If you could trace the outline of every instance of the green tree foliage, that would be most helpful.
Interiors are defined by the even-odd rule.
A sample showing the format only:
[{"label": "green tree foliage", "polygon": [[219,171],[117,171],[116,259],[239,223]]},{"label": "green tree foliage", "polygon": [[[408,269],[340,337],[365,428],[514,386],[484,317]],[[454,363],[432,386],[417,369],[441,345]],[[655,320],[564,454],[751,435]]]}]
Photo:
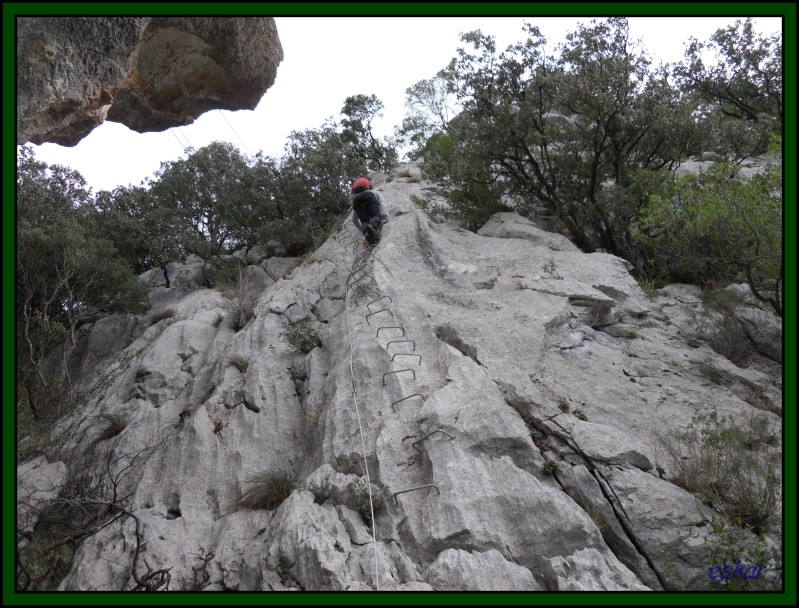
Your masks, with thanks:
[{"label": "green tree foliage", "polygon": [[112,191],[102,191],[96,196],[95,205],[97,212],[94,217],[97,234],[103,234],[114,243],[120,256],[124,257],[135,273],[139,274],[151,268],[160,268],[164,274],[166,286],[170,287],[170,278],[167,272],[167,264],[178,260],[181,256],[180,242],[176,237],[179,232],[179,218],[170,207],[159,205],[157,199],[145,188],[141,186],[118,187]]},{"label": "green tree foliage", "polygon": [[[764,120],[779,120],[783,112],[782,50],[778,33],[766,39],[755,33],[751,17],[744,21],[736,20],[733,25],[717,30],[706,44],[692,38],[686,52],[685,60],[674,69],[679,84],[685,92],[698,94],[707,102],[718,107],[725,116],[756,122]],[[716,63],[706,65],[706,59],[711,52],[716,58]]]},{"label": "green tree foliage", "polygon": [[739,167],[730,163],[717,163],[703,173],[679,178],[665,177],[662,191],[651,196],[636,226],[636,237],[650,252],[653,265],[663,267],[668,276],[687,282],[703,285],[718,286],[734,281],[740,272],[757,298],[771,305],[777,314],[783,315],[783,292],[784,262],[782,254],[782,223],[781,162],[776,162],[764,173],[749,179],[741,176]]},{"label": "green tree foliage", "polygon": [[451,132],[458,142],[457,151],[466,165],[492,174],[489,183],[516,201],[517,210],[528,215],[541,207],[561,220],[577,244],[588,251],[600,247],[612,253],[625,254],[630,241],[625,220],[635,209],[612,212],[602,202],[603,191],[611,185],[627,186],[638,168],[671,166],[690,145],[696,131],[690,120],[690,109],[681,106],[664,73],[649,74],[649,60],[630,38],[626,19],[612,19],[580,27],[559,47],[557,57],[547,53],[546,40],[535,26],[526,25],[527,40],[498,53],[493,39],[475,31],[461,36],[474,51],[460,50],[445,72],[464,108]]},{"label": "green tree foliage", "polygon": [[674,67],[675,82],[686,96],[692,99],[699,115],[705,123],[705,146],[732,161],[763,153],[768,146],[771,137],[781,133],[783,108],[782,47],[777,34],[765,39],[755,33],[751,19],[747,19],[716,31],[707,44],[691,38],[684,60]]},{"label": "green tree foliage", "polygon": [[365,167],[369,170],[387,171],[393,169],[397,164],[398,156],[394,145],[375,136],[373,132],[373,121],[380,116],[384,106],[382,102],[374,95],[367,96],[362,94],[347,97],[341,111],[343,117],[340,122],[342,128],[341,137],[344,144],[348,146],[352,154],[361,159]]},{"label": "green tree foliage", "polygon": [[451,85],[448,81],[446,72],[442,71],[432,78],[420,81],[406,89],[406,106],[408,112],[397,132],[398,137],[411,146],[410,156],[415,159],[420,156],[431,138],[448,132],[450,123],[455,115],[456,100],[451,91]]},{"label": "green tree foliage", "polygon": [[16,261],[16,312],[18,377],[36,417],[36,390],[51,381],[42,370],[42,360],[57,345],[62,345],[62,364],[59,381],[69,383],[69,357],[76,344],[78,327],[100,315],[119,312],[141,312],[146,308],[147,296],[145,288],[136,278],[131,268],[106,235],[94,230],[96,215],[91,194],[80,174],[60,166],[50,167],[36,160],[30,148],[24,147],[19,151],[16,202],[17,236]]},{"label": "green tree foliage", "polygon": [[246,179],[249,167],[246,159],[233,145],[223,142],[215,142],[199,150],[188,149],[187,158],[163,163],[150,187],[150,195],[154,197],[158,208],[166,210],[165,214],[177,229],[175,236],[183,255],[194,254],[207,261],[218,258],[222,253],[235,250],[252,243],[255,239],[250,227],[254,212],[252,201],[248,196]]}]

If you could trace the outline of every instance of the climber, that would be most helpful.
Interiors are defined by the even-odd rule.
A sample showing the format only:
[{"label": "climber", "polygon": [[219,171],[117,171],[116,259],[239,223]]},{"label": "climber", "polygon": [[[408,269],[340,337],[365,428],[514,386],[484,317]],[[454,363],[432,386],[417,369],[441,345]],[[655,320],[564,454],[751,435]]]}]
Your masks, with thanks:
[{"label": "climber", "polygon": [[387,207],[384,199],[380,193],[372,189],[372,185],[367,178],[361,176],[352,183],[353,223],[364,235],[367,247],[374,246],[380,242],[382,226],[388,219]]}]

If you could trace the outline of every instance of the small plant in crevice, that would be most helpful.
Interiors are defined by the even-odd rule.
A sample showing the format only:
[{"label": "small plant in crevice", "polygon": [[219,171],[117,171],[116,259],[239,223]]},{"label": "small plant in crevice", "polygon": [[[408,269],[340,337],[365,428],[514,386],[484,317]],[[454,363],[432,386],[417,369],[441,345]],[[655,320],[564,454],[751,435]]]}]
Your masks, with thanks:
[{"label": "small plant in crevice", "polygon": [[264,286],[247,273],[245,269],[239,268],[234,282],[221,290],[224,298],[223,307],[235,331],[241,330],[255,315],[255,308]]},{"label": "small plant in crevice", "polygon": [[550,260],[550,261],[542,266],[541,269],[546,274],[548,278],[553,279],[563,279],[563,277],[558,273],[556,264],[555,264],[554,260]]},{"label": "small plant in crevice", "polygon": [[448,216],[448,210],[442,205],[416,195],[411,194],[410,199],[418,208],[422,210],[429,219],[435,222],[442,222],[446,220]]},{"label": "small plant in crevice", "polygon": [[369,490],[366,478],[360,477],[356,481],[356,489],[355,493],[356,509],[367,527],[371,527],[373,523],[372,516],[372,510],[376,515],[385,508],[386,496],[388,491],[386,485],[379,491],[371,493],[371,504]]},{"label": "small plant in crevice", "polygon": [[602,532],[607,525],[607,524],[600,508],[592,503],[587,506],[586,511],[588,515],[597,528]]},{"label": "small plant in crevice", "polygon": [[282,335],[283,341],[296,352],[308,353],[315,348],[322,345],[321,339],[318,332],[314,328],[310,326],[310,316],[305,318],[289,323]]},{"label": "small plant in crevice", "polygon": [[654,278],[647,275],[639,275],[635,277],[639,287],[644,293],[649,300],[653,300],[657,286],[656,280]]},{"label": "small plant in crevice", "polygon": [[577,418],[582,421],[587,421],[588,419],[585,413],[580,409],[575,409],[573,413],[573,415]]},{"label": "small plant in crevice", "polygon": [[313,427],[317,427],[324,413],[325,409],[325,404],[320,404],[308,412],[307,412],[305,417],[307,422]]},{"label": "small plant in crevice", "polygon": [[174,309],[168,308],[166,309],[161,309],[153,313],[150,319],[150,326],[154,325],[158,323],[163,320],[175,317],[176,313]]},{"label": "small plant in crevice", "polygon": [[311,483],[307,485],[306,489],[314,495],[316,503],[322,505],[330,496],[331,483],[329,477],[327,475],[319,481]]},{"label": "small plant in crevice", "polygon": [[548,475],[554,475],[558,471],[559,467],[559,463],[555,461],[551,460],[546,460],[544,467],[544,472]]},{"label": "small plant in crevice", "polygon": [[289,497],[292,492],[299,487],[296,473],[290,465],[276,467],[256,474],[243,482],[243,490],[238,500],[234,502],[235,507],[250,509],[265,509],[270,510],[276,508]]},{"label": "small plant in crevice", "polygon": [[240,372],[245,373],[247,372],[249,364],[249,359],[241,355],[237,354],[232,356],[228,359],[229,363],[236,367]]},{"label": "small plant in crevice", "polygon": [[219,416],[211,416],[210,420],[213,426],[213,433],[216,434],[220,433],[227,425],[227,420]]},{"label": "small plant in crevice", "polygon": [[556,401],[557,405],[561,412],[566,413],[566,414],[570,413],[570,406],[568,398],[564,396],[559,396]]}]

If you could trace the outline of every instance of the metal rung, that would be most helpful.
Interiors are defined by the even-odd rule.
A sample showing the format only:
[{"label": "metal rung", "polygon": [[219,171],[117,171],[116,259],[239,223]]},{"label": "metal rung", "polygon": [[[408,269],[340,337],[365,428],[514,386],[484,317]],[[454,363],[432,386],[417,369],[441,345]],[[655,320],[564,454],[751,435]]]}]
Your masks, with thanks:
[{"label": "metal rung", "polygon": [[370,325],[369,318],[371,316],[378,314],[382,312],[387,312],[394,318],[393,314],[389,309],[385,308],[380,310],[379,310],[366,315],[366,319],[368,324]]},{"label": "metal rung", "polygon": [[367,274],[354,281],[354,282],[348,285],[346,285],[347,288],[352,289],[354,285],[364,279],[371,279],[376,282],[373,277]]},{"label": "metal rung", "polygon": [[[362,270],[363,269],[358,269],[358,270],[350,272],[345,282],[345,286],[347,286],[351,285],[350,280],[354,278],[356,274]],[[369,276],[367,275],[369,274],[365,275],[363,276]],[[360,276],[359,281],[361,277]]]},{"label": "metal rung", "polygon": [[416,393],[400,399],[390,404],[390,406],[393,412],[396,413],[394,406],[399,403],[417,396],[422,398],[423,403],[426,399],[423,394]]},{"label": "metal rung", "polygon": [[372,301],[366,304],[367,308],[371,311],[370,306],[371,304],[376,302],[382,299],[387,298],[389,299],[389,302],[393,302],[390,296],[386,295],[383,295]]},{"label": "metal rung", "polygon": [[395,499],[395,503],[398,504],[397,496],[400,494],[409,492],[426,488],[431,487],[436,489],[438,495],[440,495],[440,491],[436,485],[432,484],[427,484],[413,488],[396,492],[393,495]]},{"label": "metal rung", "polygon": [[365,270],[369,271],[374,269],[374,265],[368,262],[358,266],[355,268],[351,268],[350,275],[354,275],[364,270]]},{"label": "metal rung", "polygon": [[400,340],[390,341],[386,344],[386,348],[388,351],[388,348],[391,344],[396,343],[407,343],[409,342],[413,344],[412,349],[415,349],[415,341],[411,339],[406,339],[408,340]]},{"label": "metal rung", "polygon": [[425,439],[436,433],[442,433],[446,435],[451,439],[454,439],[454,437],[445,431],[441,429],[436,429],[423,437],[412,443],[412,447],[418,451],[421,452],[420,448],[416,448],[416,445]]},{"label": "metal rung", "polygon": [[422,356],[420,354],[414,353],[396,353],[392,356],[391,361],[394,361],[395,357],[398,356],[412,356],[419,357],[419,363],[417,364],[421,365],[422,360]]},{"label": "metal rung", "polygon": [[402,330],[402,334],[404,337],[405,333],[404,327],[398,326],[384,326],[379,328],[378,328],[376,333],[376,337],[379,337],[379,334],[380,330],[385,329],[398,329]]},{"label": "metal rung", "polygon": [[357,302],[356,303],[361,301],[365,299],[370,294],[379,294],[380,292],[376,290],[372,289],[370,289],[362,296],[358,298],[357,296],[355,300]]},{"label": "metal rung", "polygon": [[356,260],[361,260],[367,258],[374,259],[376,258],[376,254],[374,250],[366,249],[360,254],[356,256]]},{"label": "metal rung", "polygon": [[353,264],[360,263],[369,263],[375,261],[376,257],[373,251],[367,250],[356,257]]},{"label": "metal rung", "polygon": [[385,380],[387,375],[396,374],[404,372],[410,372],[413,374],[413,378],[415,381],[415,371],[411,369],[402,369],[404,370],[399,370],[388,372],[384,374],[383,375],[383,386],[385,386]]}]

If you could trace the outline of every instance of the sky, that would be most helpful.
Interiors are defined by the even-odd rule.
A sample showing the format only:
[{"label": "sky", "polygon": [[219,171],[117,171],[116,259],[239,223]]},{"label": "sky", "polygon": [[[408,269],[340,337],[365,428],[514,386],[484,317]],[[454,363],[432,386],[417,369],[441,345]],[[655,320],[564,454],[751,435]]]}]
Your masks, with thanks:
[{"label": "sky", "polygon": [[[198,149],[214,141],[229,141],[250,157],[259,151],[271,157],[280,157],[288,135],[293,131],[320,127],[327,118],[338,120],[345,98],[355,94],[375,95],[384,105],[383,117],[374,122],[376,136],[389,136],[405,115],[405,90],[420,80],[431,78],[455,56],[457,48],[463,46],[458,34],[476,29],[495,37],[498,50],[523,40],[522,26],[526,20],[539,27],[553,50],[578,23],[589,24],[590,18],[572,17],[279,17],[275,19],[284,54],[275,81],[254,110],[227,111],[212,110],[199,117],[193,124],[157,133],[135,133],[119,123],[105,122],[72,148],[49,143],[33,147],[37,158],[51,165],[62,164],[80,172],[94,191],[138,184],[153,176],[162,162],[185,158],[185,147]],[[629,17],[631,39],[638,39],[655,62],[671,63],[681,60],[689,36],[706,42],[717,29],[733,24],[735,17]],[[765,37],[781,31],[781,18],[759,17],[753,20],[756,31]],[[363,48],[365,36],[369,41],[368,51]]]}]

